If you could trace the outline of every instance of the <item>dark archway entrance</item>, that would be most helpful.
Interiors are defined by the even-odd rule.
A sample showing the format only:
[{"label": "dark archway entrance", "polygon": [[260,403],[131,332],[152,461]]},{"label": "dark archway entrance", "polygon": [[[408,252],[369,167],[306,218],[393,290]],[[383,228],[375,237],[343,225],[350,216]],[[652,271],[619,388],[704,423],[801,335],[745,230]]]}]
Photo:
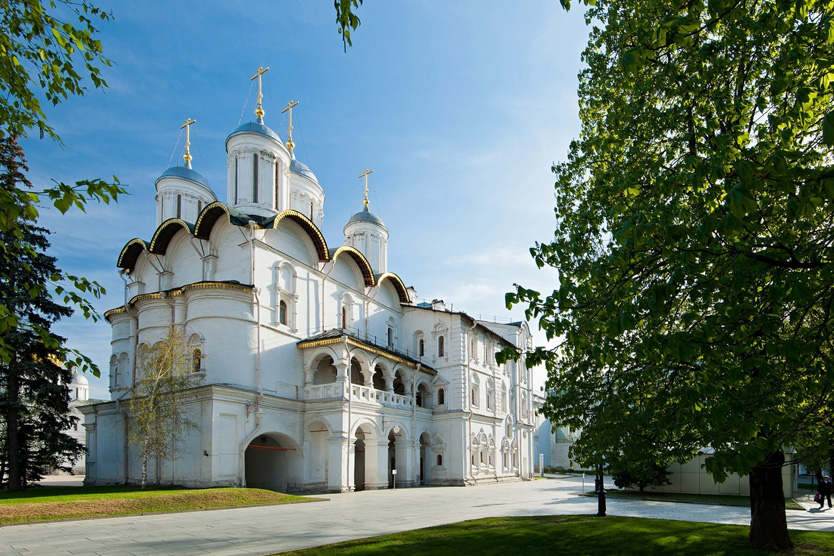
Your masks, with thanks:
[{"label": "dark archway entrance", "polygon": [[365,434],[360,428],[356,432],[356,439],[354,445],[354,451],[355,455],[354,460],[354,489],[357,491],[365,490],[366,460],[366,451]]},{"label": "dark archway entrance", "polygon": [[294,490],[299,488],[302,482],[303,470],[303,459],[294,441],[289,437],[276,433],[265,433],[254,438],[245,451],[245,472],[246,486],[254,488],[261,488],[283,492]]}]

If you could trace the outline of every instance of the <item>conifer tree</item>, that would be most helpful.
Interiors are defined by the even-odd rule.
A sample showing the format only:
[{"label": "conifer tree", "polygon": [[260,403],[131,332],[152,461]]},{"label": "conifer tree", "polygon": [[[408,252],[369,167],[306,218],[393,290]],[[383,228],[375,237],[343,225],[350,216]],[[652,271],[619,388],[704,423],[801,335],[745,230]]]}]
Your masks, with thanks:
[{"label": "conifer tree", "polygon": [[[50,332],[51,325],[62,317],[70,316],[73,310],[54,302],[45,286],[60,275],[55,258],[44,254],[49,245],[45,230],[36,226],[31,218],[20,218],[16,228],[0,231],[0,294],[7,310],[15,316],[14,325],[3,330],[3,342],[7,357],[0,360],[0,451],[2,455],[2,471],[0,479],[12,491],[22,490],[53,468],[68,470],[83,449],[77,441],[63,432],[73,424],[75,418],[69,415],[71,370],[60,365],[64,339]],[[5,138],[0,144],[0,194],[31,187],[24,174],[27,169],[22,151],[13,138]]]}]

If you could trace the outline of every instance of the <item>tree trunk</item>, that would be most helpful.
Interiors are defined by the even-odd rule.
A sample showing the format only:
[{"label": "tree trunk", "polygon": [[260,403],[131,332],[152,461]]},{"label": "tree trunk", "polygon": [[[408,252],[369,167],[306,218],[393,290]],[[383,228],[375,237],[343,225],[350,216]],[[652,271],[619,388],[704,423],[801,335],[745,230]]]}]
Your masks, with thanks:
[{"label": "tree trunk", "polygon": [[147,450],[147,446],[143,444],[142,461],[141,488],[143,491],[146,489],[147,479],[147,463],[148,457]]},{"label": "tree trunk", "polygon": [[749,476],[750,492],[751,518],[749,537],[750,547],[772,550],[789,550],[793,548],[793,544],[788,534],[781,470],[784,463],[784,454],[781,450],[769,455],[754,467]]},{"label": "tree trunk", "polygon": [[8,365],[7,392],[7,410],[6,421],[8,469],[8,491],[20,491],[24,489],[23,474],[20,455],[21,448],[19,424],[19,412],[18,407],[20,386],[13,359]]}]

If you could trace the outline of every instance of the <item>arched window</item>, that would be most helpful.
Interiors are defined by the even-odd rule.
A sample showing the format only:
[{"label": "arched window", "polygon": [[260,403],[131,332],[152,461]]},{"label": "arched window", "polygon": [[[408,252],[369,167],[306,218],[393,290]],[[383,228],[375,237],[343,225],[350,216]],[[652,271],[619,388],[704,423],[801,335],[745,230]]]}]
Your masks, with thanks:
[{"label": "arched window", "polygon": [[202,369],[202,353],[200,348],[195,348],[192,353],[192,368],[193,372],[200,372]]},{"label": "arched window", "polygon": [[253,159],[253,181],[252,200],[253,204],[258,202],[258,179],[259,175],[258,168],[259,158],[257,154],[254,154]]},{"label": "arched window", "polygon": [[473,386],[471,390],[471,403],[472,405],[477,407],[478,403],[477,402],[478,393],[477,386]]},{"label": "arched window", "polygon": [[443,464],[443,459],[442,454],[437,454],[437,456],[436,461],[437,461],[436,465],[438,466],[442,466]]},{"label": "arched window", "polygon": [[239,182],[239,160],[237,156],[235,158],[234,185],[234,204],[237,204],[239,195],[238,194],[239,188],[238,190]]},{"label": "arched window", "polygon": [[310,205],[310,220],[313,220],[314,210],[314,204],[311,200]]},{"label": "arched window", "polygon": [[274,175],[274,208],[278,211],[279,203],[279,163],[276,158],[274,169],[275,170]]},{"label": "arched window", "polygon": [[182,197],[179,193],[177,196],[177,205],[176,216],[177,218],[181,218],[182,214]]},{"label": "arched window", "polygon": [[394,345],[394,333],[393,329],[389,326],[387,329],[387,345],[389,349],[393,349]]},{"label": "arched window", "polygon": [[420,338],[418,342],[418,353],[421,358],[425,355],[424,351],[425,343],[423,338]]},{"label": "arched window", "polygon": [[445,403],[445,390],[441,387],[438,391],[438,405],[444,405]]},{"label": "arched window", "polygon": [[445,339],[442,335],[438,337],[438,357],[444,357],[445,355]]},{"label": "arched window", "polygon": [[480,452],[479,453],[479,460],[482,465],[484,462],[484,455],[482,451]]},{"label": "arched window", "polygon": [[279,323],[283,325],[288,325],[287,312],[287,303],[282,300],[279,304]]},{"label": "arched window", "polygon": [[341,312],[341,320],[342,328],[343,330],[347,329],[348,321],[347,323],[348,319],[347,307],[343,305]]},{"label": "arched window", "polygon": [[203,205],[201,200],[198,200],[198,215],[201,211],[202,212]]}]

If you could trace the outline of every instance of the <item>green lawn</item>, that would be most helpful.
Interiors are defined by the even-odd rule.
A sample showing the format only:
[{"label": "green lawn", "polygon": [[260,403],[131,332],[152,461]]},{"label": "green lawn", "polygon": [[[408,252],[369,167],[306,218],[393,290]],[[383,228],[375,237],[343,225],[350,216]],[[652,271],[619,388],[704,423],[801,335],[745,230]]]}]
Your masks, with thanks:
[{"label": "green lawn", "polygon": [[[628,498],[646,500],[683,503],[719,505],[747,507],[750,505],[749,497],[744,496],[696,494],[649,492],[640,493],[636,491],[606,490],[606,496],[610,498]],[[790,498],[785,498],[786,509],[791,510],[805,510],[802,506]],[[586,492],[585,496],[596,497],[593,492]]]},{"label": "green lawn", "polygon": [[[418,554],[422,556],[457,554],[498,555],[521,555],[526,556],[542,554],[567,555],[640,555],[667,554],[699,556],[716,555],[736,556],[769,554],[769,552],[746,548],[748,527],[620,517],[555,516],[547,517],[492,518],[411,531],[281,554],[329,556],[358,554],[391,556]],[[791,537],[797,548],[793,555],[818,555],[834,553],[834,535],[830,533],[792,532]]]},{"label": "green lawn", "polygon": [[8,523],[120,515],[193,510],[306,501],[311,499],[260,489],[221,488],[205,489],[186,489],[170,487],[150,487],[145,492],[134,486],[89,487],[32,487],[22,492],[0,492],[0,523]]}]

